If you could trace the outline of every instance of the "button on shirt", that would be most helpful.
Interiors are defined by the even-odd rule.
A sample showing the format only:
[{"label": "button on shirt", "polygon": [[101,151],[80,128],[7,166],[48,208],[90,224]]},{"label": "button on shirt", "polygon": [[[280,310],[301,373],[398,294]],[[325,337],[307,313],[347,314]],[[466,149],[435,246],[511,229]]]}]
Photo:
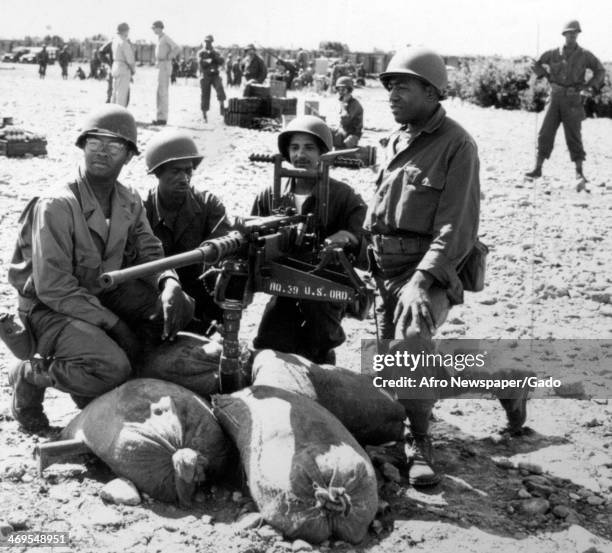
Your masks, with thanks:
[{"label": "button on shirt", "polygon": [[[538,77],[543,77],[548,73],[550,82],[565,87],[577,87],[582,88],[585,84],[585,77],[586,69],[590,69],[594,74],[586,85],[597,89],[603,84],[605,77],[605,69],[599,60],[588,50],[577,45],[572,50],[565,46],[544,52],[534,65],[533,69]],[[547,71],[544,65],[548,65],[550,69]]]},{"label": "button on shirt", "polygon": [[369,206],[365,227],[372,234],[390,235],[415,234],[430,237],[430,246],[419,263],[417,269],[429,272],[444,287],[454,286],[457,282],[456,266],[468,255],[476,240],[479,220],[480,198],[479,161],[476,144],[472,138],[458,123],[447,117],[443,107],[439,106],[423,129],[415,133],[400,130],[391,135],[387,148],[387,165],[381,172],[377,181],[377,191]]},{"label": "button on shirt", "polygon": [[170,61],[174,58],[180,54],[180,48],[169,36],[165,34],[161,34],[157,45],[155,53],[157,62],[161,62]]}]

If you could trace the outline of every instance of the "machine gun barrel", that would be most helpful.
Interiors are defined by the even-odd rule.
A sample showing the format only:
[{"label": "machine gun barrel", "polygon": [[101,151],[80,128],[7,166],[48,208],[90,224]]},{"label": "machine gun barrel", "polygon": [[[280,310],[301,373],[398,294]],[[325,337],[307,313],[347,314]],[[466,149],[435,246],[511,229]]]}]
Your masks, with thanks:
[{"label": "machine gun barrel", "polygon": [[[362,164],[359,160],[340,157],[336,157],[359,151],[356,149],[349,150],[342,150],[337,153],[333,152],[335,155],[331,162],[332,167],[337,167],[353,169],[358,169]],[[248,159],[252,162],[274,163],[278,154],[251,154]],[[314,172],[312,174],[306,174],[303,169],[299,174],[288,174],[293,171],[284,167],[282,177],[289,177],[293,176],[300,177],[308,177],[315,178],[319,175]],[[297,172],[301,170],[293,170]]]},{"label": "machine gun barrel", "polygon": [[193,250],[131,267],[105,273],[100,276],[100,281],[103,287],[107,288],[127,281],[144,277],[170,269],[174,269],[199,263],[208,264],[214,264],[222,259],[239,251],[247,242],[243,234],[238,231],[234,231],[225,236],[206,241],[197,248]]}]

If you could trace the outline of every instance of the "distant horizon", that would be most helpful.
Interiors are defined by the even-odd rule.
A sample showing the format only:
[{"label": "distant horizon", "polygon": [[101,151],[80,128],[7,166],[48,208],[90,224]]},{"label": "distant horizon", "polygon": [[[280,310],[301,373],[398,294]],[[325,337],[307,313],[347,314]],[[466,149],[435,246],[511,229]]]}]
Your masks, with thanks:
[{"label": "distant horizon", "polygon": [[224,47],[254,43],[268,48],[314,50],[321,41],[334,41],[346,44],[352,52],[393,51],[406,44],[426,45],[446,56],[499,56],[505,58],[532,57],[563,44],[562,27],[569,19],[579,19],[583,29],[578,42],[603,61],[612,60],[612,44],[608,25],[612,18],[612,2],[605,0],[520,0],[505,5],[489,0],[430,0],[424,5],[413,0],[385,0],[375,3],[370,0],[310,0],[309,4],[287,6],[283,0],[226,0],[220,5],[208,6],[196,0],[175,0],[171,10],[164,0],[107,0],[102,4],[93,0],[57,0],[52,4],[43,4],[35,0],[0,0],[0,36],[10,40],[21,40],[27,36],[42,38],[47,35],[80,40],[99,34],[112,38],[119,22],[129,22],[131,41],[155,42],[150,24],[157,19],[164,21],[168,34],[178,43],[196,47],[209,32],[216,37],[216,44]]}]

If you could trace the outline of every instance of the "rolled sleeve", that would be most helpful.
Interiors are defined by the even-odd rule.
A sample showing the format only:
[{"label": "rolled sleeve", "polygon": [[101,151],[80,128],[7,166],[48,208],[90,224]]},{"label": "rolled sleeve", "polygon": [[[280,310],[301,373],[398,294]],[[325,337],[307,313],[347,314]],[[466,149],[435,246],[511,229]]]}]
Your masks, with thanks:
[{"label": "rolled sleeve", "polygon": [[444,287],[453,287],[457,281],[456,267],[468,254],[476,242],[478,230],[480,193],[479,174],[479,162],[476,145],[467,140],[457,151],[449,163],[446,186],[442,192],[434,220],[433,239],[429,248],[416,269],[428,272]]},{"label": "rolled sleeve", "polygon": [[86,272],[97,273],[99,268],[93,259],[75,259],[74,230],[72,226],[72,214],[70,208],[59,200],[40,200],[35,208],[32,231],[32,275],[37,296],[42,303],[56,312],[85,321],[98,327],[109,329],[118,321],[118,317],[108,309],[102,306],[98,298],[82,285],[74,271]]}]

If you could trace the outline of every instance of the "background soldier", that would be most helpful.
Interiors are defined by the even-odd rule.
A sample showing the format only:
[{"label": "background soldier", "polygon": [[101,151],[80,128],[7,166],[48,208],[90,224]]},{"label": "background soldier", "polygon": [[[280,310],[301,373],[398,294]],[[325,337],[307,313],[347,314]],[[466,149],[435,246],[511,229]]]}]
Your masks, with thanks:
[{"label": "background soldier", "polygon": [[[335,353],[333,349],[344,342],[345,336],[341,323],[345,310],[345,305],[332,302],[323,302],[275,296],[267,303],[253,346],[258,349],[269,348],[288,353],[297,353],[316,363],[335,363]],[[328,225],[316,229],[318,237],[327,244],[346,247],[356,251],[361,242],[362,228],[366,207],[360,196],[348,185],[330,178]],[[320,155],[332,149],[332,132],[321,119],[313,116],[302,116],[293,120],[278,137],[278,148],[284,159],[297,168],[316,170]],[[316,213],[318,201],[315,179],[289,179],[281,193],[280,208],[295,208],[299,214]],[[272,214],[271,186],[267,188],[257,196],[252,211],[252,215],[265,216]]]},{"label": "background soldier", "polygon": [[[107,76],[107,90],[106,103],[110,103],[112,96],[113,87],[112,64],[113,66],[112,40],[108,40],[99,50],[100,61],[108,67]],[[129,102],[129,94],[128,96],[128,104]]]},{"label": "background soldier", "polygon": [[9,381],[13,388],[12,411],[15,419],[26,429],[35,430],[49,426],[42,407],[46,387],[53,387],[71,394],[79,407],[126,381],[132,375],[132,364],[139,359],[142,347],[163,339],[172,339],[193,317],[193,301],[183,293],[175,273],[171,271],[119,285],[109,290],[101,290],[99,277],[104,272],[163,258],[162,245],[151,231],[138,193],[116,181],[122,169],[138,151],[136,143],[137,129],[133,116],[123,107],[109,105],[89,115],[75,144],[84,152],[83,164],[75,181],[33,202],[22,218],[23,224],[9,271],[9,281],[19,292],[19,311],[36,339],[38,356],[20,363],[10,372]]},{"label": "background soldier", "polygon": [[47,66],[49,61],[49,56],[46,45],[43,45],[42,49],[38,55],[39,73],[39,78],[44,79],[46,75]]},{"label": "background soldier", "polygon": [[180,51],[179,47],[168,35],[164,33],[164,27],[163,22],[158,20],[153,23],[152,28],[153,32],[158,36],[158,43],[156,47],[155,55],[158,67],[158,80],[156,101],[157,105],[157,110],[156,119],[151,122],[155,125],[166,125],[168,117],[169,87],[172,70],[172,59],[179,55]]},{"label": "background soldier", "polygon": [[348,148],[353,148],[357,145],[362,134],[363,126],[363,108],[358,100],[351,95],[354,87],[353,80],[349,77],[345,76],[338,79],[336,83],[336,89],[340,103],[340,128],[333,130],[334,147],[339,149]]},{"label": "background soldier", "polygon": [[[377,308],[382,339],[400,338],[403,349],[412,352],[435,352],[432,336],[445,321],[451,306],[463,303],[463,288],[456,269],[470,252],[477,239],[480,201],[479,161],[476,143],[462,127],[447,116],[440,103],[447,85],[446,65],[439,55],[427,49],[409,48],[397,52],[380,78],[388,93],[393,118],[402,126],[389,137],[386,155],[386,163],[377,180],[377,191],[369,206],[365,227],[370,233],[372,270],[383,304]],[[428,486],[437,483],[440,477],[432,469],[433,455],[429,432],[429,420],[435,399],[400,399],[409,418],[414,450],[409,476],[413,486]],[[501,401],[507,413],[511,432],[519,432],[526,418],[527,389],[519,398]],[[449,378],[440,370],[437,378]]]},{"label": "background soldier", "polygon": [[267,68],[262,58],[258,55],[255,47],[252,43],[247,46],[247,54],[243,64],[243,76],[247,83],[252,82],[261,84],[265,81],[267,74]]},{"label": "background soldier", "polygon": [[221,56],[212,46],[214,39],[212,35],[207,35],[204,40],[204,47],[198,53],[199,64],[201,75],[200,86],[201,84],[201,108],[203,115],[204,122],[207,122],[207,115],[210,105],[210,99],[211,87],[214,87],[220,107],[220,114],[223,115],[225,109],[224,102],[226,98],[221,77],[220,72],[223,67],[223,60]]},{"label": "background soldier", "polygon": [[129,101],[130,87],[130,83],[135,72],[135,56],[131,45],[128,40],[129,28],[128,23],[120,23],[117,28],[118,35],[112,40],[112,57],[113,61],[112,65],[113,87],[111,102],[126,107]]},{"label": "background soldier", "polygon": [[[577,191],[585,190],[587,180],[583,173],[583,162],[585,158],[581,134],[581,123],[584,118],[583,99],[593,96],[603,84],[605,77],[605,69],[599,60],[589,51],[579,46],[576,39],[581,30],[580,23],[574,20],[567,23],[561,32],[565,39],[565,46],[544,52],[534,64],[533,69],[538,78],[544,77],[549,80],[551,89],[546,111],[538,137],[538,148],[535,168],[525,175],[530,178],[541,177],[544,160],[548,159],[552,152],[558,127],[562,123],[571,160],[575,163],[576,187]],[[585,83],[585,73],[588,68],[594,73],[589,81]]]},{"label": "background soldier", "polygon": [[[150,190],[144,203],[148,219],[154,233],[161,241],[166,256],[182,253],[196,248],[206,240],[227,234],[231,228],[223,203],[214,195],[207,191],[195,189],[191,184],[192,174],[204,157],[198,152],[195,142],[189,135],[180,131],[163,131],[151,140],[146,151],[146,163],[149,174],[153,173],[157,179],[157,185]],[[200,279],[201,265],[191,265],[176,269],[183,289],[195,300],[195,319],[187,330],[200,334],[210,335],[212,321],[222,321],[222,310],[213,300]]]},{"label": "background soldier", "polygon": [[58,56],[58,62],[60,66],[61,70],[61,75],[64,80],[68,79],[68,66],[71,60],[71,56],[67,45],[64,45]]}]

